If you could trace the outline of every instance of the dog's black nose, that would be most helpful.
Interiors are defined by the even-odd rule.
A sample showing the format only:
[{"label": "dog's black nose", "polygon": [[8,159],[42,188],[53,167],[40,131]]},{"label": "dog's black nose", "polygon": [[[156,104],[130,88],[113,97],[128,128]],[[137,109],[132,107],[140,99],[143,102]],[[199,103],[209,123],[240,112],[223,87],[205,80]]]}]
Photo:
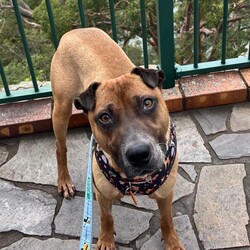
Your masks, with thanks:
[{"label": "dog's black nose", "polygon": [[136,167],[140,167],[149,163],[151,156],[150,150],[150,146],[148,144],[144,143],[138,143],[129,147],[126,152],[126,156],[128,160],[130,163],[131,164]]}]

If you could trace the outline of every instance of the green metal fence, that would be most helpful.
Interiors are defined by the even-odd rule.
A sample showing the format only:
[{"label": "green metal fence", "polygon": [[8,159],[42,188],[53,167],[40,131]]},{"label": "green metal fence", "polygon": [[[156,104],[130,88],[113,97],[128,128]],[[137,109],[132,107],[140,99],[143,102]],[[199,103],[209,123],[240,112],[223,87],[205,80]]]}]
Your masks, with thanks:
[{"label": "green metal fence", "polygon": [[198,8],[199,0],[194,0],[194,49],[193,47],[194,55],[194,61],[193,65],[185,65],[181,66],[176,64],[175,70],[176,78],[181,78],[179,77],[185,76],[204,73],[226,70],[241,68],[245,68],[250,67],[250,44],[249,42],[248,57],[241,57],[229,59],[226,59],[227,38],[228,16],[228,10],[229,0],[223,0],[223,9],[222,32],[222,38],[221,55],[221,59],[216,61],[206,62],[202,63],[198,63],[198,32],[199,28],[198,23]]},{"label": "green metal fence", "polygon": [[[159,55],[159,64],[160,68],[167,72],[164,84],[164,88],[172,88],[175,84],[175,80],[183,76],[226,70],[250,67],[250,49],[247,57],[242,57],[230,59],[226,59],[227,35],[228,0],[223,0],[224,10],[223,8],[222,37],[221,56],[220,60],[209,62],[198,63],[198,45],[199,23],[198,17],[199,1],[193,0],[194,12],[193,52],[193,64],[185,65],[179,65],[175,64],[174,55],[175,46],[174,39],[174,17],[173,13],[174,5],[174,1],[168,1],[156,0],[157,6],[158,41]],[[33,84],[33,88],[24,90],[10,91],[2,63],[0,57],[0,72],[4,88],[4,91],[0,92],[0,103],[2,103],[46,97],[51,96],[51,87],[39,87],[37,83],[34,69],[20,14],[17,0],[13,0],[13,6],[19,30],[29,69]],[[142,38],[144,61],[144,66],[148,67],[147,27],[146,21],[145,0],[138,0],[140,3]],[[48,15],[50,24],[53,42],[55,49],[56,49],[59,43],[54,21],[53,12],[51,7],[50,0],[45,0]],[[117,43],[117,34],[115,13],[114,0],[109,0],[110,17],[112,22],[112,37]],[[84,11],[84,0],[78,0],[79,13],[82,27],[86,26]]]}]

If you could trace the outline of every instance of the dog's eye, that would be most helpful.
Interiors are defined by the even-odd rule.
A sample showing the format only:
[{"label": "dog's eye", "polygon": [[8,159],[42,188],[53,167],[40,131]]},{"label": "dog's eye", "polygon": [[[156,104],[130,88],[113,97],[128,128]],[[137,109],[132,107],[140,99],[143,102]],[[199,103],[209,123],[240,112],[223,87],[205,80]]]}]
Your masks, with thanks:
[{"label": "dog's eye", "polygon": [[152,99],[148,98],[146,98],[143,102],[143,106],[144,110],[148,110],[153,106],[154,102]]},{"label": "dog's eye", "polygon": [[105,113],[101,115],[99,119],[102,121],[100,122],[106,123],[110,123],[111,121],[111,120],[110,116],[106,113]]}]

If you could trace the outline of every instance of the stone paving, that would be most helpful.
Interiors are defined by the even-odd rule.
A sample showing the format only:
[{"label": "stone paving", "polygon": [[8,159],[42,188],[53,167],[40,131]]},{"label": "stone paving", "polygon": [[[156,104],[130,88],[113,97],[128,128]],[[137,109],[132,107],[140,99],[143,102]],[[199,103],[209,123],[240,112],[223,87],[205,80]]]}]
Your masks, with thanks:
[{"label": "stone paving", "polygon": [[[177,131],[180,163],[179,172],[175,189],[173,208],[175,228],[187,250],[210,249],[250,249],[249,239],[250,235],[249,219],[250,207],[250,103],[239,104],[188,111],[171,114]],[[70,172],[77,188],[76,197],[70,200],[65,200],[57,194],[56,183],[56,166],[54,137],[52,132],[25,136],[19,138],[0,140],[0,249],[9,250],[42,250],[58,249],[67,250],[78,249],[83,210],[85,179],[87,164],[88,147],[90,132],[89,128],[70,129],[68,139],[68,155]],[[134,206],[130,196],[115,202],[113,208],[116,233],[116,244],[118,250],[131,250],[140,249],[144,250],[159,249],[164,249],[159,228],[159,214],[155,201],[141,195],[138,199],[138,207]],[[94,201],[94,222],[93,235],[95,244],[98,236],[99,220],[99,213],[96,201]]]}]

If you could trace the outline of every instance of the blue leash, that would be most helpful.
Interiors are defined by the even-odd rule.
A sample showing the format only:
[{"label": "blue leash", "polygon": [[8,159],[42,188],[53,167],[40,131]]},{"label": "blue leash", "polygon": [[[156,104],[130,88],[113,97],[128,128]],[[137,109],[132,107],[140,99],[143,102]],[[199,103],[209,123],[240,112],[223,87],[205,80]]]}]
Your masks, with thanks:
[{"label": "blue leash", "polygon": [[93,201],[92,174],[92,151],[93,137],[93,133],[91,136],[89,148],[88,166],[86,182],[85,199],[84,207],[83,216],[82,230],[80,240],[80,250],[91,250],[92,244],[92,224],[93,220],[92,219],[93,215],[92,208]]}]

